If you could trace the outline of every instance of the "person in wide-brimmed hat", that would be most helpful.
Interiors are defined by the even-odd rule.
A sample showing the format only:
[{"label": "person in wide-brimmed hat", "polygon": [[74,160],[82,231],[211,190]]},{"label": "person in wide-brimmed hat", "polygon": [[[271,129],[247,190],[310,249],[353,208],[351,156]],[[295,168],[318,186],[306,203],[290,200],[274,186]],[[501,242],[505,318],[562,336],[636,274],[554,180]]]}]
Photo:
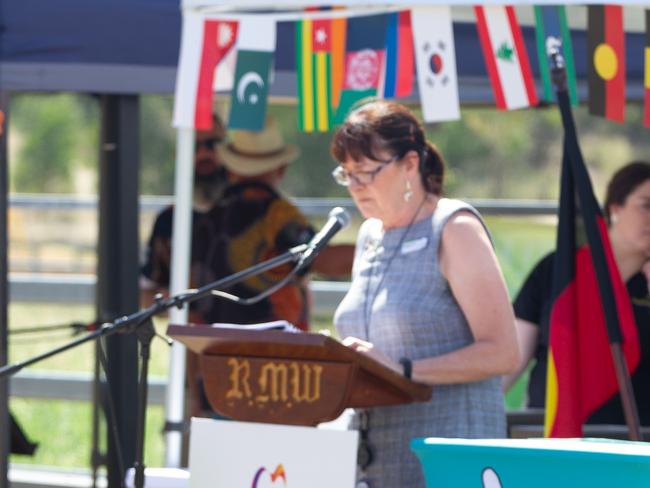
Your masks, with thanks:
[{"label": "person in wide-brimmed hat", "polygon": [[284,139],[275,119],[269,116],[262,131],[256,132],[241,130],[231,130],[229,139],[218,151],[223,164],[229,172],[242,177],[256,177],[275,170],[285,167],[299,157],[300,152],[297,146],[285,143]]},{"label": "person in wide-brimmed hat", "polygon": [[[275,119],[269,116],[262,131],[231,130],[225,143],[219,146],[219,158],[228,173],[229,186],[219,200],[198,225],[194,241],[192,274],[197,280],[195,285],[200,286],[240,271],[285,252],[290,248],[308,242],[315,234],[314,229],[296,206],[278,190],[288,166],[298,158],[300,151],[296,146],[286,142]],[[249,324],[280,320],[285,320],[302,329],[308,329],[309,311],[308,289],[304,276],[298,276],[270,296],[253,305],[241,305],[227,300],[211,298],[199,300],[198,309],[206,323],[230,323]],[[331,246],[320,254],[310,269],[331,276],[349,275],[353,256],[353,245]],[[286,276],[291,265],[285,265],[229,288],[227,292],[240,297],[253,297],[268,289]],[[190,408],[197,414],[200,388],[190,392]],[[191,370],[197,365],[188,364],[188,375],[195,378],[198,373]],[[198,383],[190,381],[191,389]],[[203,403],[202,410],[210,408]]]}]

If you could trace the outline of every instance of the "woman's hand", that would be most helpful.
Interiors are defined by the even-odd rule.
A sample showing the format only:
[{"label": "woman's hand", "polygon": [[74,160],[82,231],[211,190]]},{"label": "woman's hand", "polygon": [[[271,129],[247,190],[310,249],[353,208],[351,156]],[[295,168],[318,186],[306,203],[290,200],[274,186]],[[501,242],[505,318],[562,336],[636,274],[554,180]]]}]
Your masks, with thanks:
[{"label": "woman's hand", "polygon": [[365,354],[401,375],[403,373],[403,369],[402,365],[394,361],[379,350],[371,343],[355,337],[349,336],[341,342],[346,346],[358,352]]}]

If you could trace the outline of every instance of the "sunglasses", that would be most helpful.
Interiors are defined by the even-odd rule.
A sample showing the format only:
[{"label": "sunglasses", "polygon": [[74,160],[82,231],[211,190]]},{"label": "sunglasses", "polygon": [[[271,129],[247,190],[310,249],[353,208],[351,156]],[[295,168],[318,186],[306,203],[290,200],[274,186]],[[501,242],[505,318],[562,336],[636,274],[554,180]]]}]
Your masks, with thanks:
[{"label": "sunglasses", "polygon": [[358,185],[365,186],[372,183],[379,172],[388,165],[396,160],[400,159],[398,155],[396,155],[385,161],[381,161],[381,165],[374,170],[368,171],[351,172],[347,171],[340,165],[332,171],[332,176],[339,185],[347,187],[354,181]]},{"label": "sunglasses", "polygon": [[215,138],[206,138],[208,139],[196,140],[195,141],[195,151],[197,151],[202,147],[208,150],[213,150],[218,143],[222,142],[221,139]]}]

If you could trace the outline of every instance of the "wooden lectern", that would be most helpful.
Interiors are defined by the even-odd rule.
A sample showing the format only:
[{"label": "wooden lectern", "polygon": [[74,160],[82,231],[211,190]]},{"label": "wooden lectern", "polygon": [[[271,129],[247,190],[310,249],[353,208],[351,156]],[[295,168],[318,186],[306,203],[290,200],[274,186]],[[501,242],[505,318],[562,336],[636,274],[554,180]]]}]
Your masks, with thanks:
[{"label": "wooden lectern", "polygon": [[236,420],[310,426],[337,418],[345,408],[400,404],[428,400],[433,390],[430,386],[413,382],[365,355],[361,354],[322,334],[288,332],[276,330],[252,330],[245,327],[193,326],[170,325],[166,333],[199,355],[206,395],[214,411]]}]

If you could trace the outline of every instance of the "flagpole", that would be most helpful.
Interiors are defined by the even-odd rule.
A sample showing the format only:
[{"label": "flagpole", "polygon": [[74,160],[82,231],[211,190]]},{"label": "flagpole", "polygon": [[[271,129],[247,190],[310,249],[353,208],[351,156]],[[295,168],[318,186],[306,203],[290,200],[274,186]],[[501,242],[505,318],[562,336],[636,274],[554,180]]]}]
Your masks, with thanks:
[{"label": "flagpole", "polygon": [[[553,82],[556,87],[559,107],[565,132],[565,141],[564,146],[574,171],[584,171],[585,168],[578,142],[568,94],[566,69],[561,50],[561,40],[549,37],[546,44],[547,54],[551,61]],[[622,339],[617,323],[614,331],[608,324],[607,330],[610,344],[610,349],[620,392],[624,415],[628,429],[629,440],[642,441],[639,417],[630,375],[621,345]],[[584,175],[587,179],[589,175]],[[605,259],[604,255],[600,258]]]}]

